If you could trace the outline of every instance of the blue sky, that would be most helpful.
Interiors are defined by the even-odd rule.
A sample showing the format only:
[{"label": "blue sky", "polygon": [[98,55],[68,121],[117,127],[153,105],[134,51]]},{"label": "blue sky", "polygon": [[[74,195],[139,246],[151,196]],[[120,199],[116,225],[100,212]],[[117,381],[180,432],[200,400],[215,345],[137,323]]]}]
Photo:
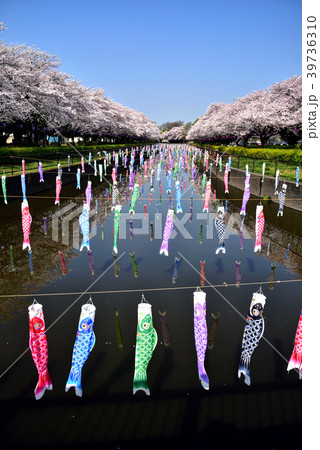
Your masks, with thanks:
[{"label": "blue sky", "polygon": [[72,75],[87,86],[103,88],[108,97],[124,105],[144,113],[159,125],[166,121],[181,120],[189,122],[204,114],[209,104],[213,102],[229,102],[254,90],[265,88],[276,82],[301,73],[301,0],[231,0],[227,1],[205,0],[164,0],[160,1],[130,0],[56,0],[51,2],[40,0],[0,0],[0,19],[9,28],[0,36],[8,43],[25,43],[58,56],[62,63],[61,70]]}]

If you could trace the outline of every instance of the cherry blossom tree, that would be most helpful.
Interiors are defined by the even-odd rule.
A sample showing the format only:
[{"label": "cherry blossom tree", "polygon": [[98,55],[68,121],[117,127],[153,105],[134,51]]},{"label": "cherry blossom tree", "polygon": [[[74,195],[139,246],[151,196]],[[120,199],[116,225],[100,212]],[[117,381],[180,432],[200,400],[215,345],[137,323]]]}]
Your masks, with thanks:
[{"label": "cherry blossom tree", "polygon": [[187,132],[185,126],[179,126],[169,129],[171,130],[166,131],[161,134],[161,140],[163,141],[174,142],[178,142],[185,141],[186,136]]},{"label": "cherry blossom tree", "polygon": [[302,81],[300,76],[295,76],[278,83],[276,83],[269,88],[252,92],[243,97],[235,99],[231,104],[215,103],[209,105],[206,112],[191,128],[186,137],[188,141],[192,140],[209,141],[220,140],[224,139],[229,141],[242,139],[246,143],[249,137],[254,136],[260,136],[262,146],[266,145],[270,137],[278,133],[283,136],[290,136],[292,142],[296,142],[301,134],[302,112]]},{"label": "cherry blossom tree", "polygon": [[[21,145],[22,141],[22,135],[27,136],[33,143],[44,142],[47,135],[62,135],[69,138],[79,136],[98,139],[102,136],[110,136],[121,139],[160,140],[160,131],[156,124],[150,121],[144,114],[124,106],[108,98],[102,89],[94,89],[84,86],[73,77],[60,71],[60,60],[55,56],[35,48],[24,45],[7,45],[4,41],[0,41],[0,135],[1,139],[0,144],[4,144],[9,134],[13,132],[15,144]],[[0,22],[0,31],[5,30],[5,25]]]}]

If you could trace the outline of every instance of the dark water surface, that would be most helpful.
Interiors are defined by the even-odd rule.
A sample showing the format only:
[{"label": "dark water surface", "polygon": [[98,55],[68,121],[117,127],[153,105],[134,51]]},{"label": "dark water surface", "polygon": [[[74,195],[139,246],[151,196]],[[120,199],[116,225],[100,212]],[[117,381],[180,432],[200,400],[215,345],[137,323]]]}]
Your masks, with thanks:
[{"label": "dark water surface", "polygon": [[[131,239],[129,219],[125,222],[126,239],[118,239],[118,273],[113,264],[113,218],[110,199],[106,215],[106,183],[91,175],[93,193],[91,225],[97,225],[90,242],[94,265],[92,275],[86,248],[81,253],[73,244],[79,245],[78,221],[88,177],[82,174],[81,190],[76,190],[76,182],[62,186],[60,207],[54,205],[55,191],[28,198],[32,218],[31,235],[33,274],[30,273],[28,253],[22,249],[21,208],[20,199],[0,207],[1,280],[0,383],[2,442],[7,448],[72,448],[134,448],[147,445],[151,448],[175,447],[194,448],[201,446],[223,449],[301,449],[301,382],[296,371],[287,372],[287,362],[291,356],[301,306],[301,213],[285,208],[283,217],[277,217],[278,206],[272,203],[263,207],[266,221],[261,253],[254,253],[255,211],[258,200],[251,197],[246,209],[244,248],[240,248],[240,211],[243,192],[231,187],[229,195],[224,193],[224,186],[212,174],[212,187],[220,201],[228,200],[226,254],[215,254],[218,238],[212,220],[216,215],[216,204],[211,202],[210,215],[202,214],[201,181],[191,187],[185,173],[186,186],[182,196],[183,213],[177,216],[184,228],[169,244],[169,256],[159,255],[161,241],[158,227],[151,241],[149,222],[160,224],[156,204],[164,225],[169,202],[165,174],[162,170],[162,197],[160,202],[159,182],[155,181],[150,205],[148,179],[143,177],[143,192],[135,207],[134,234]],[[213,350],[207,350],[205,364],[210,382],[210,391],[203,390],[198,378],[193,326],[193,293],[200,284],[200,260],[205,262],[206,279],[215,289],[207,284],[201,288],[206,292],[208,331],[212,324],[211,313],[220,314]],[[142,392],[132,395],[137,318],[137,307],[143,294],[152,307],[153,321],[159,340],[148,368],[149,398]],[[49,371],[53,384],[53,391],[47,391],[41,400],[36,401],[33,393],[38,377],[28,346],[29,333],[28,308],[34,298],[42,304],[48,333]],[[64,387],[70,370],[73,346],[81,308],[90,296],[97,309],[94,326],[96,344],[85,364],[82,375],[83,398],[76,397],[73,389],[66,393]],[[243,331],[252,296],[261,287],[266,298],[264,336],[251,359],[251,387],[237,377]],[[122,220],[129,211],[131,195],[122,171]],[[164,346],[158,310],[166,311],[171,345]],[[117,346],[115,307],[119,312],[119,320],[123,337],[123,349]],[[175,257],[181,257],[176,282],[172,281]],[[62,251],[67,265],[67,273],[63,276],[58,251]],[[139,272],[135,277],[129,252],[134,252]],[[236,287],[236,261],[240,261],[241,283]],[[268,282],[272,263],[276,263],[274,283]],[[60,210],[57,237],[53,216]],[[10,244],[13,249],[15,272],[10,265]],[[172,205],[176,204],[174,184],[172,180]],[[193,216],[190,222],[190,200],[193,194]],[[47,235],[43,230],[43,217],[47,217]],[[199,240],[201,222],[203,226],[202,244]],[[66,217],[74,211],[67,228]],[[145,226],[148,234],[138,233]],[[144,218],[144,204],[149,215]],[[63,179],[71,175],[64,171]],[[126,189],[128,201],[123,200]],[[90,293],[79,297],[87,289]]]}]

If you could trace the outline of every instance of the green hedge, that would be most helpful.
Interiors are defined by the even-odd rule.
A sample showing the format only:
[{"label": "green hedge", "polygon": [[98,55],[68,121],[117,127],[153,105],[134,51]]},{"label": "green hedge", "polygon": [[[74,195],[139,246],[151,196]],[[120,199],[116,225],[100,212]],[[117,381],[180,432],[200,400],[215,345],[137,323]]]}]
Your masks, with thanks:
[{"label": "green hedge", "polygon": [[102,151],[105,149],[113,150],[122,149],[128,148],[129,151],[132,147],[135,147],[145,145],[152,145],[151,143],[134,143],[122,144],[88,145],[89,146],[84,145],[64,146],[57,146],[35,147],[9,147],[11,146],[0,147],[0,156],[29,156],[43,154],[50,155],[50,154],[54,155],[57,153],[62,153],[66,155],[73,153],[77,153],[76,150],[80,152],[86,151],[89,152],[93,150]]},{"label": "green hedge", "polygon": [[300,147],[297,147],[293,149],[283,148],[273,148],[253,148],[249,147],[249,148],[237,146],[238,147],[216,146],[210,146],[210,149],[228,153],[237,156],[259,159],[268,160],[276,160],[280,162],[293,163],[302,165],[302,151]]}]

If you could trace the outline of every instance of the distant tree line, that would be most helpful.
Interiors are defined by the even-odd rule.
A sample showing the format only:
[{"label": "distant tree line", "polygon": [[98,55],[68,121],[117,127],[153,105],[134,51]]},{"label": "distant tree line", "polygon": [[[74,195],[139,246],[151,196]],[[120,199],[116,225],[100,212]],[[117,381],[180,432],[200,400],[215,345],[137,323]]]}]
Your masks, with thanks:
[{"label": "distant tree line", "polygon": [[[160,128],[143,114],[120,104],[107,97],[102,89],[94,89],[84,86],[76,79],[64,73],[59,70],[60,62],[57,57],[47,52],[22,44],[9,45],[0,39],[0,146],[5,144],[9,136],[13,134],[13,145],[47,145],[50,137],[61,143],[61,136],[72,139],[79,138],[85,141],[93,141],[98,143],[102,141],[124,142],[133,141],[160,141]],[[0,32],[5,29],[4,24],[0,23]]]},{"label": "distant tree line", "polygon": [[295,145],[302,136],[302,76],[292,76],[291,78],[275,83],[267,89],[255,91],[235,100],[231,104],[219,103],[212,103],[207,109],[205,115],[196,120],[186,136],[186,141],[191,141],[226,144],[242,141],[243,146],[247,144],[249,139],[255,137],[259,138],[262,146],[266,146],[271,137],[279,136],[290,145]]}]

